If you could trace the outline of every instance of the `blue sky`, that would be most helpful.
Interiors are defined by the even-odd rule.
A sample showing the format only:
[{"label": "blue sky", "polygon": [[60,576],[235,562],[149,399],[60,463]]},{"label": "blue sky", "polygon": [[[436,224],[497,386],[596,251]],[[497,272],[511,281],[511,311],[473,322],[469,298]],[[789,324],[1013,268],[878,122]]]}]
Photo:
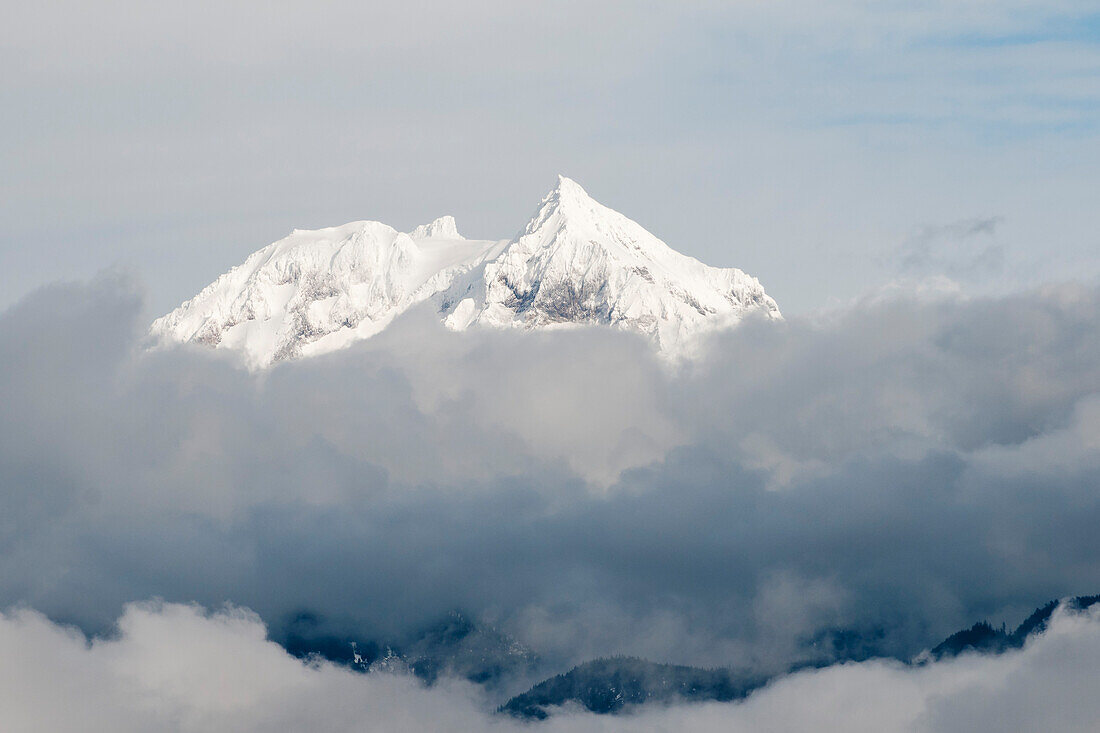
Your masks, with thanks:
[{"label": "blue sky", "polygon": [[[371,217],[405,229],[450,212],[467,235],[505,239],[520,227],[559,171],[580,181],[595,197],[636,219],[677,248],[713,264],[738,266],[758,276],[788,312],[805,312],[849,301],[899,279],[898,254],[920,232],[978,218],[1002,217],[995,242],[1005,253],[997,272],[975,272],[957,286],[980,293],[1096,274],[1095,174],[1100,162],[1100,14],[1095,2],[782,2],[398,4],[334,2],[320,4],[236,2],[173,8],[121,1],[106,4],[46,3],[19,9],[0,32],[0,102],[8,112],[0,121],[0,305],[49,280],[88,276],[107,266],[133,271],[149,287],[151,310],[166,311],[252,251],[290,231]],[[968,242],[943,241],[943,257],[971,258]]]}]

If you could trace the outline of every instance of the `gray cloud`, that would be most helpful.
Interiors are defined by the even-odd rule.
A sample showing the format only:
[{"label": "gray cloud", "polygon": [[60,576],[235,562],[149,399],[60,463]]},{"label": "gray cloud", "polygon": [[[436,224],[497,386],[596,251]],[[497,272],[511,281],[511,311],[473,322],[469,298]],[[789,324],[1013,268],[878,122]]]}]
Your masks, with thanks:
[{"label": "gray cloud", "polygon": [[228,600],[255,609],[278,633],[291,614],[309,608],[340,632],[397,637],[456,607],[493,621],[558,663],[616,652],[694,664],[738,664],[771,671],[821,649],[842,628],[879,640],[881,650],[907,655],[981,616],[1013,622],[1047,598],[1093,592],[1098,564],[1095,427],[1100,355],[1098,291],[1068,285],[999,299],[869,301],[824,321],[751,322],[713,340],[705,360],[676,372],[657,362],[642,339],[601,331],[450,334],[426,313],[413,313],[382,337],[330,357],[285,364],[257,378],[202,348],[143,352],[141,295],[128,282],[106,277],[93,283],[45,287],[0,316],[0,479],[2,483],[0,604],[23,603],[92,631],[108,629],[126,601],[154,596],[215,606]]}]

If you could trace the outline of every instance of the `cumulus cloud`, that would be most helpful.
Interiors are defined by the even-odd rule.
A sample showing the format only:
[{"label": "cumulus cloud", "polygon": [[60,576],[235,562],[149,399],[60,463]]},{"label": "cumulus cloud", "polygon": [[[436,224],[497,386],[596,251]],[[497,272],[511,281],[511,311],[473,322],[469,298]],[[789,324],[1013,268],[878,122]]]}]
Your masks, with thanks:
[{"label": "cumulus cloud", "polygon": [[312,611],[335,633],[397,640],[454,608],[488,620],[535,648],[552,668],[601,654],[626,653],[680,663],[745,665],[765,672],[828,655],[835,638],[866,638],[880,651],[906,656],[982,616],[1013,622],[1049,598],[1097,591],[1099,498],[1096,494],[1095,394],[1100,390],[1100,295],[1094,287],[1064,286],[996,299],[876,300],[817,321],[753,322],[714,339],[701,362],[671,371],[635,336],[597,331],[449,334],[428,314],[412,314],[382,337],[329,357],[284,364],[257,378],[205,349],[144,352],[142,295],[132,284],[107,277],[94,283],[45,287],[0,316],[0,482],[0,604],[22,603],[93,632],[109,628],[125,602],[153,596],[214,606],[230,601],[256,610],[279,638],[299,611]]},{"label": "cumulus cloud", "polygon": [[450,681],[427,693],[410,677],[378,674],[367,677],[326,663],[302,663],[265,638],[264,626],[251,612],[231,608],[210,614],[195,606],[153,603],[127,606],[112,637],[87,640],[79,631],[54,624],[30,610],[13,611],[0,618],[0,679],[4,680],[0,693],[7,731],[251,731],[272,730],[303,731],[475,729],[484,721],[473,706],[474,692]]},{"label": "cumulus cloud", "polygon": [[[210,614],[197,606],[156,603],[127,605],[112,636],[89,639],[74,629],[57,625],[34,611],[20,610],[0,615],[0,695],[5,729],[15,733],[38,730],[122,733],[153,730],[196,731],[497,730],[503,732],[529,730],[530,726],[493,713],[474,686],[447,680],[427,689],[410,676],[377,672],[361,674],[323,662],[297,660],[266,638],[263,623],[247,610],[230,607]],[[741,703],[639,708],[634,714],[611,719],[565,709],[538,727],[549,733],[591,731],[801,731],[814,730],[875,731],[1092,731],[1100,710],[1093,683],[1100,673],[1100,617],[1095,613],[1071,614],[1058,611],[1044,634],[1032,638],[1022,650],[991,657],[971,656],[915,667],[880,661],[841,665],[782,678]]]}]

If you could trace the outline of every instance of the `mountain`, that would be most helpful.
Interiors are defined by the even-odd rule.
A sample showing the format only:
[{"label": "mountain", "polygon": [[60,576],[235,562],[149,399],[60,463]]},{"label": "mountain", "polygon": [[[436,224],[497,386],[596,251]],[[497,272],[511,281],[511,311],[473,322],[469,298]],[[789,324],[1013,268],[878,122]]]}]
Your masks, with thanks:
[{"label": "mountain", "polygon": [[633,221],[593,200],[576,182],[560,176],[558,186],[544,198],[532,220],[499,254],[458,280],[440,300],[447,325],[458,330],[472,325],[542,327],[573,323],[607,324],[650,335],[665,352],[680,352],[699,331],[736,324],[747,310],[760,309],[778,318],[778,308],[756,279],[736,269],[713,268],[674,250]]},{"label": "mountain", "polygon": [[516,678],[528,675],[538,661],[537,655],[525,646],[491,626],[473,621],[459,612],[453,612],[444,619],[422,631],[418,636],[401,648],[403,658],[411,671],[418,677],[430,683],[445,675],[460,677],[491,688]]},{"label": "mountain", "polygon": [[460,612],[455,611],[402,639],[379,640],[338,633],[327,627],[323,619],[309,612],[300,613],[276,636],[290,654],[302,658],[319,657],[361,671],[387,671],[412,674],[430,685],[443,676],[463,678],[493,691],[502,685],[531,679],[539,659],[534,652],[490,625],[474,621]]},{"label": "mountain", "polygon": [[1079,612],[1087,610],[1100,602],[1100,595],[1095,596],[1080,596],[1058,601],[1052,601],[1037,609],[1014,630],[1010,632],[1003,627],[997,629],[986,621],[978,622],[968,629],[962,630],[953,634],[929,651],[929,656],[936,660],[953,657],[965,652],[992,653],[1000,653],[1008,650],[1021,648],[1029,637],[1045,630],[1053,613],[1060,605],[1071,612]]},{"label": "mountain", "polygon": [[[829,639],[830,652],[796,663],[780,674],[722,668],[705,668],[661,663],[625,656],[594,659],[546,679],[507,699],[497,712],[524,719],[544,719],[570,704],[598,714],[622,714],[643,703],[677,703],[738,700],[785,674],[878,657],[893,658],[904,664],[917,665],[933,663],[965,653],[997,654],[1021,648],[1029,638],[1044,632],[1055,610],[1060,607],[1071,613],[1085,612],[1100,602],[1100,596],[1079,596],[1051,602],[1035,610],[1012,632],[983,621],[957,632],[913,658],[874,652],[872,639],[852,637],[833,631],[820,638]],[[543,668],[538,654],[499,630],[456,611],[400,639],[370,639],[338,632],[313,613],[301,612],[273,637],[290,653],[301,658],[323,658],[362,672],[392,672],[414,675],[428,685],[443,677],[458,677],[483,686],[491,695],[511,693],[529,684]]]},{"label": "mountain", "polygon": [[498,711],[517,717],[531,719],[546,719],[551,713],[550,708],[558,707],[568,702],[578,704],[589,712],[605,714],[622,712],[632,706],[650,702],[665,703],[699,701],[729,701],[743,698],[767,681],[763,678],[735,674],[726,669],[706,669],[687,666],[656,663],[629,657],[616,657],[591,661],[537,684],[529,690],[508,700]]},{"label": "mountain", "polygon": [[230,270],[181,306],[152,324],[151,333],[163,341],[194,342],[241,352],[250,368],[262,368],[281,360],[330,352],[377,334],[404,310],[448,288],[456,274],[469,269],[501,248],[501,243],[467,240],[458,235],[452,219],[445,217],[406,234],[378,222],[361,221],[319,230],[298,230],[249,256],[244,263]]},{"label": "mountain", "polygon": [[779,308],[756,279],[735,268],[714,268],[677,252],[635,222],[593,200],[576,182],[560,176],[557,186],[542,200],[534,216],[512,241],[467,240],[458,233],[453,217],[443,217],[404,234],[380,222],[361,221],[321,230],[300,230],[258,251],[151,326],[151,334],[160,342],[193,342],[240,352],[250,368],[263,368],[281,360],[329,352],[377,334],[411,306],[430,300],[448,328],[493,327],[548,328],[597,323],[649,336],[663,354],[674,359],[690,355],[700,334],[736,325],[750,310],[780,319]]}]

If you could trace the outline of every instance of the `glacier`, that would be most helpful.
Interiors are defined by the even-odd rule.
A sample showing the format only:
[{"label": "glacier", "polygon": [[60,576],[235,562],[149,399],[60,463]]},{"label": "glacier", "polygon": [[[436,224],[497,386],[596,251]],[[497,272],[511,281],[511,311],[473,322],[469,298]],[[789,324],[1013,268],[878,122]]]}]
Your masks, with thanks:
[{"label": "glacier", "polygon": [[527,225],[511,240],[469,240],[460,235],[453,217],[445,216],[405,234],[377,221],[359,221],[319,230],[298,230],[256,252],[168,314],[154,321],[149,332],[158,344],[192,342],[240,353],[249,369],[263,369],[279,361],[331,352],[380,333],[399,315],[417,304],[429,302],[449,329],[460,331],[473,327],[542,329],[602,325],[646,335],[664,357],[677,361],[697,354],[701,335],[734,326],[750,311],[780,320],[780,309],[757,280],[738,269],[712,267],[678,252],[627,217],[593,200],[577,182],[560,175],[557,185],[541,202]]}]

